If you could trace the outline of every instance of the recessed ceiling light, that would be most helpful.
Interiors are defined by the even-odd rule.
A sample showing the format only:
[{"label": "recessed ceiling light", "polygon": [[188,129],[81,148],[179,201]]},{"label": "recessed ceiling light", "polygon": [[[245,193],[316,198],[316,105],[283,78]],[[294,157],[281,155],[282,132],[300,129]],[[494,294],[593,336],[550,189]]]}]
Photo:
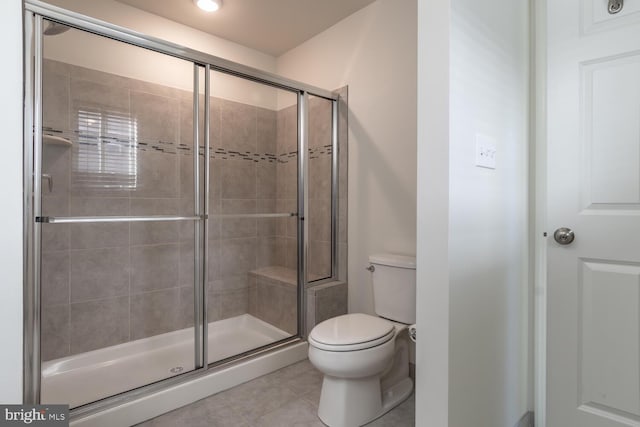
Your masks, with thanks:
[{"label": "recessed ceiling light", "polygon": [[193,0],[196,5],[201,9],[207,12],[213,12],[218,10],[222,5],[222,0]]}]

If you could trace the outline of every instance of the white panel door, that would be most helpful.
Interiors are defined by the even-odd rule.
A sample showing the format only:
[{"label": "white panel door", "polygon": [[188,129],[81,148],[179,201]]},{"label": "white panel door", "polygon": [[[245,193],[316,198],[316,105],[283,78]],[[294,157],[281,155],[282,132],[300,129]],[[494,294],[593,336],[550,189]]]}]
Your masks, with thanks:
[{"label": "white panel door", "polygon": [[[622,12],[613,15],[608,12],[608,0],[547,0],[548,91],[547,95],[548,151],[548,216],[547,421],[547,427],[595,427],[640,426],[640,0],[626,0]],[[572,228],[576,237],[572,244],[563,246],[554,241],[553,231],[560,227]]]}]

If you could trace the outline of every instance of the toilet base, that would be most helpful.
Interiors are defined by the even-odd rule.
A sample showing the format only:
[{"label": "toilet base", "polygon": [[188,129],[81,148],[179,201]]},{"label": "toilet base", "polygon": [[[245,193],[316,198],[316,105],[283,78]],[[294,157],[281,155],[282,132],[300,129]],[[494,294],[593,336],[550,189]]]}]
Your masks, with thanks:
[{"label": "toilet base", "polygon": [[406,378],[381,393],[379,376],[360,379],[346,379],[324,376],[318,414],[319,418],[330,427],[351,427],[365,425],[388,412],[410,396],[413,389],[413,383],[410,378]]},{"label": "toilet base", "polygon": [[381,411],[377,416],[369,421],[371,421],[385,414],[397,406],[409,397],[413,390],[413,382],[410,378],[406,378],[385,392],[384,392]]}]

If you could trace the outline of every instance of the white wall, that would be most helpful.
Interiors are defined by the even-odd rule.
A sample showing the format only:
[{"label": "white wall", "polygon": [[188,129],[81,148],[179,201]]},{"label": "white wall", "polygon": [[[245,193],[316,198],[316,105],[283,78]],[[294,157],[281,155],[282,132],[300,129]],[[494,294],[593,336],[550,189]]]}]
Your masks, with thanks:
[{"label": "white wall", "polygon": [[[453,427],[474,425],[513,427],[528,408],[528,236],[528,116],[529,4],[527,0],[502,1],[452,0],[451,6],[449,213],[449,266],[450,284],[449,425]],[[475,147],[478,134],[494,139],[497,150],[497,168],[493,170],[475,167]]]},{"label": "white wall", "polygon": [[384,252],[415,254],[416,218],[416,102],[417,2],[413,0],[378,0],[278,58],[277,67],[278,74],[329,89],[349,85],[349,176],[348,259],[349,311],[374,313],[369,272],[365,271],[370,254]]},{"label": "white wall", "polygon": [[0,211],[1,236],[0,255],[0,334],[2,338],[2,347],[0,354],[0,403],[21,403],[22,396],[22,257],[22,133],[22,2],[18,0],[5,0],[0,3],[0,38],[3,42],[3,65],[0,69],[0,91],[2,98],[0,105],[0,127],[3,135],[0,162],[0,178],[3,201]]},{"label": "white wall", "polygon": [[84,0],[47,0],[47,2],[94,18],[102,20],[181,45],[253,67],[268,71],[274,71],[276,64],[273,56],[258,51],[186,26],[113,0],[88,1]]}]

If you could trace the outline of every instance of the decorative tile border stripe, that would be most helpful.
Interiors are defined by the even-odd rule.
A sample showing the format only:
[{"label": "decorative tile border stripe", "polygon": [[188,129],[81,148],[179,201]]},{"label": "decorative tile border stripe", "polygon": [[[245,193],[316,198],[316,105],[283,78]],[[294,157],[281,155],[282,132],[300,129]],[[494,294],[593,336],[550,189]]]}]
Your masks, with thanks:
[{"label": "decorative tile border stripe", "polygon": [[[174,155],[174,154],[191,155],[193,148],[183,143],[174,144],[174,142],[158,140],[138,139],[133,143],[129,139],[111,136],[105,136],[93,133],[77,131],[64,131],[47,127],[43,127],[43,134],[48,135],[62,137],[72,142],[72,145],[80,145],[88,147],[108,146],[120,149],[133,149],[144,152],[155,152]],[[297,150],[277,155],[273,153],[255,153],[248,151],[242,152],[221,147],[213,147],[210,152],[210,159],[233,160],[244,160],[257,162],[264,162],[284,164],[296,158],[298,154]],[[333,154],[332,144],[322,146],[309,149],[309,160],[316,159]],[[204,155],[204,146],[199,145],[199,154]]]}]

